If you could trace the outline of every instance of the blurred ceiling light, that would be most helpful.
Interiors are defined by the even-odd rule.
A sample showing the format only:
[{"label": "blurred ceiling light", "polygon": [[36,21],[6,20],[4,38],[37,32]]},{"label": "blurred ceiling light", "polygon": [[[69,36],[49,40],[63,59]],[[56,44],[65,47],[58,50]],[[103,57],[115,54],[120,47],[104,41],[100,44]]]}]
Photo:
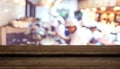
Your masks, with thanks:
[{"label": "blurred ceiling light", "polygon": [[88,8],[86,8],[86,11],[90,11],[90,9]]},{"label": "blurred ceiling light", "polygon": [[112,13],[108,16],[110,17],[114,17],[114,13]]},{"label": "blurred ceiling light", "polygon": [[94,12],[98,10],[96,8],[92,8],[92,12],[93,10]]},{"label": "blurred ceiling light", "polygon": [[15,3],[20,3],[18,2],[22,0],[14,0]]},{"label": "blurred ceiling light", "polygon": [[107,10],[106,9],[106,7],[101,7],[100,9],[103,11]]},{"label": "blurred ceiling light", "polygon": [[49,8],[53,1],[54,0],[47,0],[45,7],[48,8]]},{"label": "blurred ceiling light", "polygon": [[101,18],[106,18],[107,17],[107,13],[103,13],[105,14],[102,14]]},{"label": "blurred ceiling light", "polygon": [[114,7],[114,11],[119,10],[120,10],[120,7],[119,6],[115,6],[117,7]]}]

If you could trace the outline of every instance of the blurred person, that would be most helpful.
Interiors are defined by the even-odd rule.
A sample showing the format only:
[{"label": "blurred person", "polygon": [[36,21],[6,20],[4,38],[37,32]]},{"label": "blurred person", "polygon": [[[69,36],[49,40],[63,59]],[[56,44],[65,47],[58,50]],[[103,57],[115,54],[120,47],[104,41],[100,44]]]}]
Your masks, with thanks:
[{"label": "blurred person", "polygon": [[51,18],[50,24],[51,34],[54,34],[55,36],[56,32],[55,32],[57,27],[59,23],[58,22],[58,17],[61,18],[63,17],[60,17],[57,11],[53,10],[50,12],[50,13],[52,17]]},{"label": "blurred person", "polygon": [[30,24],[31,27],[37,24],[39,24],[40,20],[39,18],[35,18],[31,21],[33,22]]},{"label": "blurred person", "polygon": [[66,40],[67,38],[65,34],[65,30],[66,30],[65,26],[65,22],[63,18],[64,17],[61,17],[57,11],[53,10],[51,13],[52,17],[51,22],[51,33],[56,41],[60,42],[59,43],[64,45],[65,44],[66,46]]},{"label": "blurred person", "polygon": [[90,29],[89,36],[91,34],[90,38],[91,36],[91,38],[88,44],[89,45],[115,45],[115,43],[109,41],[105,39],[105,38],[99,30],[98,31],[96,26],[97,25],[95,25],[91,23],[93,25],[87,27]]},{"label": "blurred person", "polygon": [[115,27],[112,23],[111,25],[105,23],[97,22],[97,26],[96,24],[98,30],[99,29],[102,33],[104,35],[105,39],[112,42],[115,41],[115,36],[117,36],[113,34],[115,29]]},{"label": "blurred person", "polygon": [[116,34],[116,39],[115,43],[118,45],[120,45],[120,22],[116,27],[116,29],[115,29],[117,36]]},{"label": "blurred person", "polygon": [[52,10],[51,13],[52,17],[51,22],[52,20],[52,26],[56,28],[58,25],[58,18],[62,18],[56,10]]},{"label": "blurred person", "polygon": [[81,30],[79,25],[77,21],[74,19],[69,18],[69,19],[66,20],[66,24],[65,25],[69,32],[70,33],[69,36],[70,42],[69,40],[69,45],[87,45],[88,40],[87,42],[85,38],[85,33],[83,32],[86,32]]},{"label": "blurred person", "polygon": [[58,18],[58,25],[56,29],[56,34],[59,38],[58,37],[58,41],[59,39],[61,44],[66,44],[65,40],[69,38],[65,35],[66,28],[65,27],[65,20],[64,22],[63,18],[59,17],[61,18]]},{"label": "blurred person", "polygon": [[34,19],[30,25],[30,33],[33,34],[37,32],[38,32],[39,28],[40,28],[40,24],[38,23],[39,21],[35,19]]},{"label": "blurred person", "polygon": [[102,36],[102,35],[97,29],[95,25],[90,25],[92,26],[88,26],[89,32],[88,37],[89,35],[90,41],[89,39],[88,45],[103,45],[99,42],[98,38],[101,38]]},{"label": "blurred person", "polygon": [[40,26],[39,21],[40,20],[37,19],[33,20],[33,22],[30,26],[30,30],[28,35],[29,35],[30,42],[31,41],[35,41],[37,46],[38,45],[40,44],[40,41],[43,37],[44,39],[45,33],[45,29]]},{"label": "blurred person", "polygon": [[66,42],[67,36],[65,34],[66,29],[65,26],[65,22],[63,18],[59,17],[57,19],[58,25],[55,27],[52,26],[51,29],[52,32],[51,33],[53,38],[61,44],[64,45],[68,44]]}]

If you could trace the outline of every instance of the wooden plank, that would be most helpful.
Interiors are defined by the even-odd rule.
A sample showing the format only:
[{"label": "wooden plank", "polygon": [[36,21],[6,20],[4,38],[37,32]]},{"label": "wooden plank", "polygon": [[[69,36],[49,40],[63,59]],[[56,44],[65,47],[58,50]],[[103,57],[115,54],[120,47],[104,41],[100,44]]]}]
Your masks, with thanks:
[{"label": "wooden plank", "polygon": [[57,68],[55,69],[60,68],[73,68],[73,69],[78,67],[79,68],[81,67],[82,69],[86,68],[90,69],[88,68],[103,68],[101,67],[106,68],[112,68],[117,67],[115,68],[120,68],[120,64],[119,60],[120,62],[120,57],[113,57],[115,58],[111,57],[3,57],[5,58],[0,58],[0,67],[19,67],[17,68],[22,67],[26,67],[27,69],[32,68],[36,68],[34,69],[39,68],[46,68],[44,67],[49,68]]},{"label": "wooden plank", "polygon": [[24,55],[59,55],[57,54],[61,55],[60,54],[62,55],[66,54],[71,55],[120,55],[120,46],[1,46],[0,49],[0,55],[5,55],[5,54],[7,55],[12,54],[16,54],[21,55],[19,54]]},{"label": "wooden plank", "polygon": [[[1,46],[0,51],[0,69],[119,69],[120,67],[120,57],[116,57],[120,55],[120,47],[118,46]],[[52,56],[47,56],[47,55],[51,55]],[[109,55],[108,57],[106,56]],[[64,56],[61,56],[62,55]],[[77,55],[79,56],[76,56]],[[80,56],[81,55],[83,56]]]},{"label": "wooden plank", "polygon": [[0,26],[0,46],[2,43],[2,38],[1,40],[2,37],[2,33],[1,35],[2,31],[2,28]]}]

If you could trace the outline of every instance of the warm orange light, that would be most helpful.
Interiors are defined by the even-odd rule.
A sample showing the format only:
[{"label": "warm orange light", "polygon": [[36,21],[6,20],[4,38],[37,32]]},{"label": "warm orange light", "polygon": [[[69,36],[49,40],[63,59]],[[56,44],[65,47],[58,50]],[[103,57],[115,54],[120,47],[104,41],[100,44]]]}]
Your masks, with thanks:
[{"label": "warm orange light", "polygon": [[112,13],[108,16],[113,17],[114,15],[114,13]]}]

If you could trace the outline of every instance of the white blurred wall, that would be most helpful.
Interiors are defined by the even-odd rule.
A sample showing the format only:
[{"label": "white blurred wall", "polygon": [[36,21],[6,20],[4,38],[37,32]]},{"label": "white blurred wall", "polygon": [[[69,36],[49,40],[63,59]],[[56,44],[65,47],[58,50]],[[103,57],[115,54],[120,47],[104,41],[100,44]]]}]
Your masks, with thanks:
[{"label": "white blurred wall", "polygon": [[47,8],[38,6],[36,8],[36,16],[37,18],[41,18],[42,21],[45,22],[50,20],[51,19],[50,12],[50,11],[60,9],[68,9],[70,11],[69,16],[70,17],[74,17],[74,12],[78,9],[78,5],[77,0],[63,0],[63,1],[55,5],[50,9],[51,8]]},{"label": "white blurred wall", "polygon": [[49,9],[44,7],[37,6],[36,9],[36,18],[40,18],[42,22],[46,22],[49,21]]},{"label": "white blurred wall", "polygon": [[0,26],[7,24],[9,20],[10,21],[12,19],[20,18],[25,16],[25,0],[15,0],[15,3],[14,0],[1,0],[0,3]]}]

